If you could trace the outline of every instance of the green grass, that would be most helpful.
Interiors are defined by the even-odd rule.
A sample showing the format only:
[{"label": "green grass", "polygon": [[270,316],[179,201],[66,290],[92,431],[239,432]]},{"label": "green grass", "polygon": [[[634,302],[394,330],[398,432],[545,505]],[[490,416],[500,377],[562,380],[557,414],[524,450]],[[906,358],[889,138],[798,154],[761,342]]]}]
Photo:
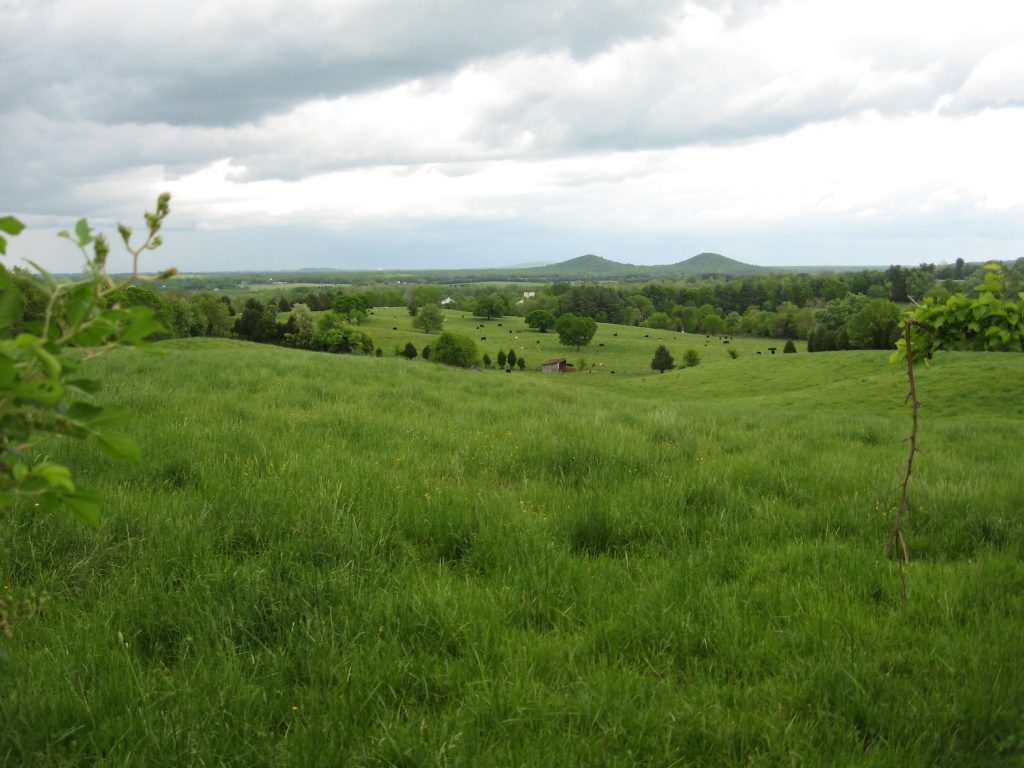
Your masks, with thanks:
[{"label": "green grass", "polygon": [[[20,506],[8,522],[1,573],[5,590],[45,589],[52,598],[39,618],[17,624],[0,667],[0,764],[9,765],[1018,765],[1024,755],[1024,678],[1020,671],[1024,609],[1024,467],[1017,454],[1024,423],[1023,356],[948,354],[921,371],[922,450],[911,488],[909,599],[901,599],[899,570],[882,556],[909,419],[900,372],[882,353],[754,354],[768,340],[740,340],[740,359],[701,341],[702,365],[661,375],[648,369],[658,331],[601,326],[606,352],[581,354],[627,375],[473,374],[418,361],[306,353],[229,341],[187,340],[162,343],[165,358],[124,350],[89,363],[108,384],[104,398],[132,407],[145,465],[115,465],[87,444],[57,444],[51,453],[109,500],[99,532]],[[427,338],[378,309],[368,326],[377,343]],[[541,339],[545,355],[557,349],[557,336],[521,330],[522,322],[506,317],[476,335]],[[449,326],[475,329],[479,321],[450,313]]]},{"label": "green grass", "polygon": [[[529,328],[522,317],[510,316],[486,320],[461,311],[444,310],[445,321],[444,330],[467,336],[474,340],[481,354],[486,353],[496,362],[498,350],[507,352],[511,349],[527,359],[527,372],[540,372],[544,360],[565,357],[577,370],[594,374],[647,375],[652,373],[650,364],[657,346],[664,344],[673,356],[677,366],[681,366],[684,350],[695,349],[701,357],[701,364],[730,364],[746,357],[782,358],[783,341],[772,339],[735,336],[727,345],[721,337],[601,323],[591,344],[578,350],[560,344],[557,333],[552,330],[542,333]],[[411,341],[419,351],[436,338],[436,334],[426,334],[411,327],[412,319],[405,308],[376,308],[360,327],[371,335],[375,344],[391,356]],[[727,351],[731,348],[737,350],[741,356],[734,362]],[[806,352],[806,341],[796,341],[799,352]],[[774,357],[770,351],[772,347],[777,348]],[[280,319],[287,319],[287,313],[282,313]]]}]

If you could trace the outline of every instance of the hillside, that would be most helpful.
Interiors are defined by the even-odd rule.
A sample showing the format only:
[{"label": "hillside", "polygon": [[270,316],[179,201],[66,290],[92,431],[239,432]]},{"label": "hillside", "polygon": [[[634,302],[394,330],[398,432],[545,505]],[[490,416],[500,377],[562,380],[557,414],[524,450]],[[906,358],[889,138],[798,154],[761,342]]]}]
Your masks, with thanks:
[{"label": "hillside", "polygon": [[771,271],[766,268],[748,264],[714,253],[702,253],[683,261],[663,267],[654,267],[653,270],[664,270],[665,275],[708,276],[721,276],[732,277]]},{"label": "hillside", "polygon": [[[102,396],[136,413],[128,430],[143,446],[144,464],[126,467],[73,440],[51,445],[52,454],[107,501],[98,532],[23,504],[12,512],[0,572],[4,589],[45,589],[51,597],[41,617],[17,623],[0,668],[0,762],[13,765],[165,764],[184,754],[195,765],[293,765],[316,760],[337,765],[791,765],[948,765],[1009,765],[1018,762],[1024,679],[1019,675],[1024,577],[1024,521],[1019,512],[1024,465],[1015,459],[1024,421],[1024,355],[940,354],[920,375],[918,387],[928,404],[912,492],[910,598],[902,600],[898,570],[881,556],[909,414],[903,404],[905,381],[883,352],[756,355],[768,339],[744,340],[738,360],[695,337],[670,339],[673,352],[697,342],[705,360],[695,369],[642,374],[656,341],[603,324],[587,355],[619,360],[634,375],[468,372],[423,361],[310,353],[226,340],[186,339],[158,344],[165,357],[123,348],[84,365],[106,384]],[[506,318],[477,333],[532,348],[541,334],[522,331]],[[392,329],[399,315],[370,319]]]}]

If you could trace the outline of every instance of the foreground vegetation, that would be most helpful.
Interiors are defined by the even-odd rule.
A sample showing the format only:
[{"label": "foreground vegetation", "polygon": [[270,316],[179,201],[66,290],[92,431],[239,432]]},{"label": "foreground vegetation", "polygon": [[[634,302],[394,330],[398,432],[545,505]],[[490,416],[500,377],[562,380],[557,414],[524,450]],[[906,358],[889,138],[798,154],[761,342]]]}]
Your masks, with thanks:
[{"label": "foreground vegetation", "polygon": [[1024,601],[1024,523],[1019,512],[1024,470],[1016,455],[1024,424],[1024,363],[1019,355],[944,353],[918,374],[923,424],[907,533],[914,558],[905,602],[894,564],[882,557],[905,435],[902,373],[879,352],[727,356],[721,347],[697,367],[652,376],[649,364],[656,340],[635,338],[639,351],[605,347],[637,376],[486,375],[401,359],[316,354],[225,340],[164,341],[165,358],[125,349],[88,363],[89,373],[109,383],[103,396],[139,414],[131,429],[149,463],[128,471],[85,445],[55,444],[52,454],[109,501],[98,532],[24,504],[12,510],[0,565],[3,590],[45,590],[51,597],[40,617],[18,624],[0,669],[0,764],[711,765],[1017,765],[1024,754],[1024,681],[1019,672]]}]

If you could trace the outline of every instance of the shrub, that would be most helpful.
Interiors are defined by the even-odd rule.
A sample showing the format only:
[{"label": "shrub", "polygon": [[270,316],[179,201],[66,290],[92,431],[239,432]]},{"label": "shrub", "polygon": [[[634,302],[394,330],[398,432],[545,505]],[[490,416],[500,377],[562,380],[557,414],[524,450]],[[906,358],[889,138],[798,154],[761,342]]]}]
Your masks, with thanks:
[{"label": "shrub", "polygon": [[434,345],[432,352],[432,359],[436,362],[455,367],[467,368],[477,363],[478,359],[478,352],[475,342],[470,338],[444,331],[438,338]]},{"label": "shrub", "polygon": [[651,368],[663,373],[667,370],[675,369],[675,363],[668,349],[664,345],[660,345],[656,350],[653,358],[651,362]]},{"label": "shrub", "polygon": [[683,360],[685,367],[696,367],[700,362],[700,355],[695,349],[689,349],[684,353]]}]

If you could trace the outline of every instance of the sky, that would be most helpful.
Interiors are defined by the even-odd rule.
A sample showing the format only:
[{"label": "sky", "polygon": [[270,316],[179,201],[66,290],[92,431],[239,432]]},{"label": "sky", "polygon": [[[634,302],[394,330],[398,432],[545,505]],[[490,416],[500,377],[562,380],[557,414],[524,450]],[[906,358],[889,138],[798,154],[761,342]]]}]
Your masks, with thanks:
[{"label": "sky", "polygon": [[708,251],[758,265],[882,265],[1020,258],[1024,249],[1024,3],[1014,0],[527,0],[497,4],[480,0],[88,0],[0,0],[0,214],[13,213],[30,226],[7,250],[56,271],[77,270],[82,257],[54,234],[84,216],[105,232],[121,221],[137,229],[161,190],[173,194],[162,249],[145,257],[144,270],[176,266],[182,271],[469,268],[557,262],[588,253],[631,264],[668,264]]}]

